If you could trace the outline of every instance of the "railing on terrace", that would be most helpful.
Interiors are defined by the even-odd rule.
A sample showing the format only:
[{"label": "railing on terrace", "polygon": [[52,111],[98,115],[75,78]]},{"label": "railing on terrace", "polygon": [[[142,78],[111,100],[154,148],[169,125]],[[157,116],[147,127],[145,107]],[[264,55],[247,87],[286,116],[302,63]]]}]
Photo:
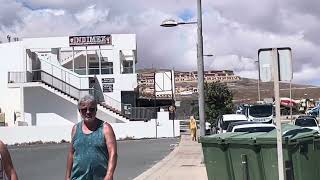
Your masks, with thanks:
[{"label": "railing on terrace", "polygon": [[[96,75],[100,74],[99,69],[100,68],[88,68],[88,75],[93,75],[97,74]],[[109,67],[105,68],[101,68],[101,74],[113,74],[113,69],[112,67]],[[78,68],[74,69],[74,72],[80,75],[86,75],[86,68]],[[73,69],[68,69],[69,71],[73,71]]]},{"label": "railing on terrace", "polygon": [[80,89],[46,72],[42,70],[35,70],[31,72],[9,72],[8,75],[8,83],[16,83],[37,82],[41,82],[55,89],[60,91],[65,94],[66,94],[75,99],[78,100],[83,96],[87,94],[90,94],[94,95],[94,91],[92,88],[84,89]]},{"label": "railing on terrace", "polygon": [[89,77],[87,76],[83,77],[75,72],[69,70],[61,66],[48,62],[44,60],[40,60],[41,64],[41,70],[46,72],[59,79],[79,89],[85,89],[89,88]]}]

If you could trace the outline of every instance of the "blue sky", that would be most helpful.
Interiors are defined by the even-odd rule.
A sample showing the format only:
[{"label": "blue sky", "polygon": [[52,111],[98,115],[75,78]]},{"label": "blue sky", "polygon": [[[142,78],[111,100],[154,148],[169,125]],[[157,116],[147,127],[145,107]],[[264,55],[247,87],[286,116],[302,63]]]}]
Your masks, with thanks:
[{"label": "blue sky", "polygon": [[195,15],[195,14],[193,10],[191,9],[185,9],[177,16],[180,18],[185,22],[191,21],[193,17],[194,19]]},{"label": "blue sky", "polygon": [[[6,42],[6,36],[25,38],[30,37],[65,36],[69,35],[127,33],[137,34],[138,54],[138,68],[156,67],[161,68],[173,68],[188,71],[196,69],[196,58],[197,30],[196,25],[180,26],[173,28],[164,28],[160,26],[161,22],[166,19],[174,19],[178,21],[197,21],[197,4],[195,0],[164,0],[160,1],[142,0],[53,0],[0,0],[0,41]],[[259,48],[280,47],[291,47],[293,54],[294,83],[312,84],[320,85],[320,79],[318,75],[320,68],[319,54],[320,42],[318,35],[320,31],[320,0],[303,1],[299,0],[243,0],[239,1],[231,0],[216,1],[202,0],[204,50],[205,54],[214,54],[214,57],[205,57],[205,69],[225,69],[234,70],[236,74],[242,77],[257,78],[257,68],[254,62],[257,58],[257,52]]]}]

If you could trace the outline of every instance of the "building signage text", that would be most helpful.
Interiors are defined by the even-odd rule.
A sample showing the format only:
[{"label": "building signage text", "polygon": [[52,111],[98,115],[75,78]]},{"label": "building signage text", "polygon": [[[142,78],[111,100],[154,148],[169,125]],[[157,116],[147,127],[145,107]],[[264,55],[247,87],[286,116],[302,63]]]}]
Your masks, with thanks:
[{"label": "building signage text", "polygon": [[102,83],[115,83],[115,79],[113,78],[102,78]]},{"label": "building signage text", "polygon": [[103,84],[103,92],[113,92],[113,84]]},{"label": "building signage text", "polygon": [[88,36],[70,36],[69,39],[69,45],[72,46],[77,46],[94,45],[110,45],[112,44],[112,40],[111,35],[90,35]]}]

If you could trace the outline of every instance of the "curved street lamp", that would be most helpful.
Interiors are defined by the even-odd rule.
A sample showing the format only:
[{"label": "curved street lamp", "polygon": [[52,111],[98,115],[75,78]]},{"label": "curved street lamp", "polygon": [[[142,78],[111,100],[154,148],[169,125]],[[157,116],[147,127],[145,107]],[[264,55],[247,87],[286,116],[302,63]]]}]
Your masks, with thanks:
[{"label": "curved street lamp", "polygon": [[163,27],[172,27],[185,24],[197,24],[197,64],[198,84],[198,91],[199,111],[200,131],[200,135],[203,136],[205,135],[205,115],[204,106],[205,108],[204,99],[204,74],[203,53],[203,46],[202,25],[202,17],[201,4],[201,0],[197,0],[197,22],[178,22],[174,20],[170,19],[163,21],[161,25]]},{"label": "curved street lamp", "polygon": [[174,27],[179,25],[190,24],[197,24],[197,22],[177,22],[176,20],[172,19],[167,19],[163,21],[160,26],[165,27]]}]

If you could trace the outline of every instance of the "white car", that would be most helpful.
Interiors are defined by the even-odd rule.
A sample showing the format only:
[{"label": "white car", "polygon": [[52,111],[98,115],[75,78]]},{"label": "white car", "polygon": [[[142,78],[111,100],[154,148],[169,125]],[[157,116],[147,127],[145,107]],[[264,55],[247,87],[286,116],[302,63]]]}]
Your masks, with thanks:
[{"label": "white car", "polygon": [[259,132],[269,132],[277,128],[276,127],[276,126],[272,124],[260,123],[253,123],[251,124],[247,124],[237,125],[232,128],[230,132],[246,132],[250,133]]},{"label": "white car", "polygon": [[303,116],[298,118],[294,121],[294,125],[295,125],[306,128],[315,130],[319,132],[320,132],[320,129],[316,118],[309,116],[310,117],[306,116]]},{"label": "white car", "polygon": [[245,115],[241,114],[227,114],[220,116],[218,119],[218,129],[219,133],[223,133],[226,132],[227,129],[230,123],[232,123],[242,121],[248,121],[247,117]]}]

